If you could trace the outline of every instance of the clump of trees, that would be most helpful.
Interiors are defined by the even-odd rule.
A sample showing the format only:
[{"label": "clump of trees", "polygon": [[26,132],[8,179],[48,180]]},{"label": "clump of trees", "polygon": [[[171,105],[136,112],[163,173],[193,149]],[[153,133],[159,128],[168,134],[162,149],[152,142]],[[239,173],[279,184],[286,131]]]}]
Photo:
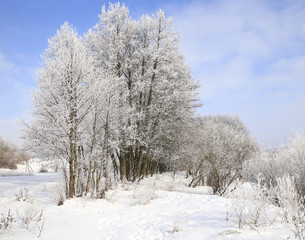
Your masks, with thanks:
[{"label": "clump of trees", "polygon": [[305,138],[303,133],[297,130],[289,141],[288,144],[284,145],[277,149],[267,150],[261,150],[259,154],[253,159],[244,163],[244,170],[243,174],[246,179],[254,183],[259,173],[263,175],[265,183],[269,185],[276,184],[278,178],[286,177],[287,175],[294,178],[295,187],[297,191],[301,196],[305,196]]},{"label": "clump of trees", "polygon": [[196,118],[194,110],[198,105],[198,86],[184,62],[184,57],[179,51],[179,36],[175,31],[171,19],[166,18],[162,10],[151,16],[145,14],[138,21],[130,19],[128,8],[118,3],[109,5],[108,9],[103,6],[98,23],[84,36],[79,36],[75,28],[67,23],[63,24],[54,36],[49,41],[49,45],[43,56],[43,64],[37,79],[38,88],[33,93],[34,108],[33,112],[34,120],[31,124],[26,124],[24,139],[27,148],[43,156],[61,160],[65,183],[66,197],[71,198],[75,196],[89,195],[95,197],[103,197],[113,181],[138,181],[159,171],[174,170],[186,170],[191,179],[190,186],[205,184],[212,186],[216,194],[222,195],[230,184],[240,177],[243,163],[252,157],[258,147],[243,124],[237,117],[223,116],[209,116]]},{"label": "clump of trees", "polygon": [[179,126],[193,118],[197,100],[197,85],[185,64],[183,55],[179,51],[179,35],[174,31],[172,20],[165,17],[162,10],[151,16],[145,15],[137,21],[130,19],[128,8],[118,3],[109,5],[108,9],[103,7],[98,23],[84,37],[80,37],[75,29],[67,23],[63,24],[54,37],[49,40],[49,46],[43,55],[43,65],[37,80],[38,87],[34,94],[34,122],[27,124],[24,137],[27,148],[42,155],[62,159],[66,186],[66,197],[87,194],[102,198],[104,191],[110,187],[111,181],[124,180],[136,181],[155,173],[160,165],[174,153],[177,141],[176,132]]},{"label": "clump of trees", "polygon": [[29,155],[24,151],[20,149],[16,146],[12,144],[0,137],[0,168],[17,169],[17,164],[20,163],[24,162],[29,160]]},{"label": "clump of trees", "polygon": [[212,186],[215,193],[222,196],[233,182],[241,177],[243,163],[255,156],[259,149],[255,139],[250,136],[248,131],[242,122],[238,117],[223,115],[216,116],[208,116],[200,117],[186,127],[183,134],[183,141],[180,149],[182,157],[188,160],[178,162],[178,169],[187,169],[187,176],[191,178],[189,186],[195,186],[202,184]]}]

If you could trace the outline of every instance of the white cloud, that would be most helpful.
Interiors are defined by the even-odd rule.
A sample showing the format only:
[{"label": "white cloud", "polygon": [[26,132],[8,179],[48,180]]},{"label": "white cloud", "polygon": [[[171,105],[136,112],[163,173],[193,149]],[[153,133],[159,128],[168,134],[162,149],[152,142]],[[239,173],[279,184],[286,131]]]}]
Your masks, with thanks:
[{"label": "white cloud", "polygon": [[174,21],[176,28],[182,35],[182,50],[186,56],[186,60],[196,78],[202,83],[201,92],[201,98],[204,104],[200,112],[204,114],[227,113],[240,115],[250,130],[262,144],[279,144],[281,136],[286,139],[291,129],[305,128],[304,94],[305,88],[305,1],[262,1],[258,0],[246,1],[239,0],[233,1],[218,0],[220,1],[198,1],[179,6],[175,5],[169,5],[164,8],[169,16],[174,16]]}]

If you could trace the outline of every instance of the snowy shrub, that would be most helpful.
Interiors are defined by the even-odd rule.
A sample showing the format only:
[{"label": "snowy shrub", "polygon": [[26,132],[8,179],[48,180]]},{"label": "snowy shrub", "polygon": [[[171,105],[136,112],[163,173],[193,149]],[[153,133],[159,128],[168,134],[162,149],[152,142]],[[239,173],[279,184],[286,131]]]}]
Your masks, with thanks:
[{"label": "snowy shrub", "polygon": [[[298,193],[304,196],[305,194],[305,137],[303,133],[301,132],[295,132],[294,136],[290,139],[289,143],[286,147],[281,149],[279,153],[279,159],[283,164],[281,165],[286,165],[285,169],[288,174],[289,172],[289,175],[294,177],[295,186]],[[278,175],[279,177],[282,175]]]},{"label": "snowy shrub", "polygon": [[162,190],[171,192],[175,190],[177,186],[180,186],[181,184],[182,183],[178,182],[176,177],[171,176],[167,175],[165,178],[165,176],[161,178],[162,177],[158,176],[158,181],[155,177],[155,179],[151,179],[149,180],[153,182],[151,183],[156,189],[160,189]]},{"label": "snowy shrub", "polygon": [[57,202],[57,206],[59,206],[63,205],[65,200],[65,196],[63,192],[60,192],[57,197],[56,202]]},{"label": "snowy shrub", "polygon": [[290,222],[293,221],[294,217],[296,211],[298,211],[299,201],[299,195],[296,190],[295,185],[294,178],[287,175],[285,176],[280,178],[278,177],[276,180],[277,185],[274,187],[276,190],[276,204],[277,204],[281,207],[283,215],[283,217],[286,222]]},{"label": "snowy shrub", "polygon": [[304,207],[305,198],[303,197],[300,201],[298,205],[297,211],[294,212],[293,221],[293,227],[292,231],[294,234],[296,239],[300,240],[304,240],[305,238],[305,205]]},{"label": "snowy shrub", "polygon": [[63,205],[65,200],[66,200],[66,195],[65,184],[64,182],[61,182],[57,183],[57,184],[56,188],[54,192],[53,198],[57,205],[58,206],[59,206]]},{"label": "snowy shrub", "polygon": [[31,227],[31,230],[37,230],[37,237],[40,238],[44,227],[45,221],[45,216],[43,210],[40,210],[35,207],[34,204],[24,204],[22,208],[17,210],[17,215],[21,221],[22,226],[26,228],[25,229],[29,230]]},{"label": "snowy shrub", "polygon": [[13,217],[11,213],[11,210],[9,209],[7,214],[1,213],[0,222],[0,233],[3,233],[4,232],[12,226],[14,218]]},{"label": "snowy shrub", "polygon": [[48,171],[46,167],[44,166],[42,166],[39,170],[40,173],[47,173]]},{"label": "snowy shrub", "polygon": [[267,184],[261,173],[255,181],[257,183],[250,183],[238,184],[235,190],[228,195],[232,201],[232,205],[230,212],[233,217],[237,222],[239,227],[240,228],[246,225],[252,228],[267,224],[273,223],[278,214],[275,213],[280,213],[284,221],[291,224],[293,233],[296,239],[304,239],[305,235],[305,198],[298,193],[296,186],[295,179],[287,174],[284,176],[276,178],[276,182]]},{"label": "snowy shrub", "polygon": [[250,161],[247,161],[244,165],[244,169],[243,176],[252,182],[256,182],[254,176],[259,173],[263,175],[265,179],[265,184],[268,185],[269,191],[273,191],[274,195],[272,200],[273,204],[280,207],[283,218],[286,222],[293,225],[292,231],[297,239],[305,239],[305,211],[304,207],[305,201],[304,197],[305,193],[305,138],[303,132],[295,132],[294,136],[289,141],[287,145],[275,150],[263,152],[255,158]]},{"label": "snowy shrub", "polygon": [[262,225],[270,224],[274,220],[271,219],[272,215],[267,216],[267,209],[269,209],[272,204],[270,199],[272,195],[270,189],[264,183],[263,185],[264,180],[261,175],[259,175],[256,184],[250,183],[238,183],[235,190],[231,192],[228,196],[231,198],[232,204],[230,212],[233,216],[233,218],[237,221],[239,228],[243,227],[245,225],[249,226],[252,228]]},{"label": "snowy shrub", "polygon": [[269,185],[270,183],[277,184],[277,179],[284,177],[288,174],[290,176],[294,178],[294,182],[297,192],[301,195],[305,195],[305,138],[303,133],[299,132],[295,132],[294,136],[292,137],[287,145],[280,148],[267,151],[263,151],[254,158],[249,160],[244,163],[243,170],[243,176],[248,180],[254,182],[256,181],[256,177],[258,174],[262,174],[265,180],[265,183]]},{"label": "snowy shrub", "polygon": [[280,207],[282,211],[284,220],[288,223],[291,223],[293,226],[292,231],[294,234],[296,239],[305,239],[305,200],[304,196],[300,195],[297,190],[294,178],[288,175],[277,179],[277,184],[275,188],[276,190],[276,196],[277,202]]},{"label": "snowy shrub", "polygon": [[160,179],[160,174],[155,174],[154,177],[156,181],[159,181]]},{"label": "snowy shrub", "polygon": [[21,220],[23,226],[27,229],[29,229],[29,227],[32,223],[38,225],[36,224],[42,220],[43,212],[42,210],[39,210],[35,208],[33,204],[25,204],[22,209],[17,210],[17,214],[18,216]]},{"label": "snowy shrub", "polygon": [[278,176],[282,176],[286,170],[285,169],[286,167],[275,157],[279,154],[278,153],[277,151],[261,151],[255,156],[251,159],[245,162],[244,161],[242,174],[245,179],[251,182],[257,183],[257,177],[258,175],[262,175],[266,184],[275,183],[276,181],[276,177]]},{"label": "snowy shrub", "polygon": [[136,184],[134,184],[133,193],[133,198],[137,200],[138,203],[144,205],[149,204],[152,199],[156,198],[156,192],[155,194],[156,188],[155,181],[152,180],[154,179],[146,179]]},{"label": "snowy shrub", "polygon": [[43,210],[41,210],[39,215],[38,216],[35,220],[35,222],[36,226],[35,226],[38,231],[38,233],[37,238],[41,237],[42,232],[44,228],[45,220],[45,216]]},{"label": "snowy shrub", "polygon": [[[239,229],[240,228],[245,224],[246,212],[245,214],[246,208],[246,199],[242,197],[241,198],[235,197],[236,198],[232,198],[232,203],[231,210],[230,210],[233,215],[233,218],[237,221],[238,225]],[[229,219],[229,217],[227,214],[226,219]]]},{"label": "snowy shrub", "polygon": [[165,190],[167,191],[171,191],[171,192],[175,190],[176,186],[176,183],[173,178],[171,181],[167,181],[166,183]]},{"label": "snowy shrub", "polygon": [[168,173],[161,174],[157,174],[150,180],[154,182],[155,188],[159,190],[170,191],[170,192],[182,189],[186,189],[187,187],[188,179],[185,178],[185,173],[183,172],[178,172],[174,175],[176,176],[172,176]]},{"label": "snowy shrub", "polygon": [[172,219],[172,223],[170,231],[171,233],[178,232],[182,230],[181,226],[183,215],[183,213],[178,213],[174,214],[174,215]]},{"label": "snowy shrub", "polygon": [[113,203],[117,201],[117,197],[118,191],[117,189],[113,189],[115,190],[110,190],[105,193],[105,199],[109,202]]},{"label": "snowy shrub", "polygon": [[16,200],[19,201],[24,201],[29,200],[29,189],[25,187],[20,189],[15,193]]}]

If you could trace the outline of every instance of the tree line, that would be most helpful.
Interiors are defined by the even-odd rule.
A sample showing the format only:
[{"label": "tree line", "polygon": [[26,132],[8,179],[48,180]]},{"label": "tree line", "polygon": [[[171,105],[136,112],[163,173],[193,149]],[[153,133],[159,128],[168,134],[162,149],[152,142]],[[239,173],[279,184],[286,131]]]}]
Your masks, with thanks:
[{"label": "tree line", "polygon": [[22,163],[23,163],[29,160],[29,156],[26,152],[10,142],[5,140],[1,137],[0,138],[0,168],[15,169],[17,169],[17,164]]},{"label": "tree line", "polygon": [[138,181],[159,171],[172,170],[185,170],[194,178],[193,187],[206,179],[214,188],[215,192],[222,193],[224,179],[228,184],[240,176],[242,162],[249,158],[255,149],[255,142],[238,118],[223,116],[200,118],[195,117],[195,108],[199,106],[198,99],[198,84],[191,75],[190,71],[184,62],[184,57],[179,51],[179,35],[175,32],[172,19],[166,18],[162,10],[151,16],[145,14],[138,20],[130,19],[128,7],[117,3],[102,8],[98,23],[83,36],[79,36],[75,28],[65,22],[49,41],[49,45],[42,56],[43,63],[37,78],[38,87],[33,94],[34,107],[33,111],[34,121],[30,124],[25,124],[25,132],[24,136],[26,148],[43,156],[62,160],[62,169],[64,174],[66,195],[68,198],[85,195],[100,197],[109,189],[112,181]]}]

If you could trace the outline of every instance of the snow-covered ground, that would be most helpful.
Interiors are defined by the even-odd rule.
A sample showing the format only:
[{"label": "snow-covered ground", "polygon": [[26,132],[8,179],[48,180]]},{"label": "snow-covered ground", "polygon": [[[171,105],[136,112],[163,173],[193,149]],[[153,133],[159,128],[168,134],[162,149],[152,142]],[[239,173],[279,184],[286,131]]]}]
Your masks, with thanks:
[{"label": "snow-covered ground", "polygon": [[[278,220],[275,223],[254,229],[245,228],[239,229],[236,220],[229,215],[229,219],[225,219],[231,208],[231,199],[211,195],[211,189],[206,187],[190,188],[185,187],[183,177],[174,179],[169,175],[158,175],[150,179],[146,179],[138,184],[130,184],[120,185],[114,190],[107,192],[106,199],[77,198],[65,201],[64,205],[57,206],[56,201],[57,191],[61,178],[60,174],[49,172],[47,173],[34,173],[33,175],[0,177],[0,212],[6,217],[9,209],[14,220],[11,228],[0,234],[0,239],[10,239],[19,240],[36,239],[39,234],[39,228],[43,227],[40,238],[45,240],[64,239],[79,240],[130,239],[201,239],[205,240],[214,239],[267,239],[273,240],[286,239],[294,239],[287,225]],[[31,213],[35,215],[26,228],[26,224],[21,222]]]}]

